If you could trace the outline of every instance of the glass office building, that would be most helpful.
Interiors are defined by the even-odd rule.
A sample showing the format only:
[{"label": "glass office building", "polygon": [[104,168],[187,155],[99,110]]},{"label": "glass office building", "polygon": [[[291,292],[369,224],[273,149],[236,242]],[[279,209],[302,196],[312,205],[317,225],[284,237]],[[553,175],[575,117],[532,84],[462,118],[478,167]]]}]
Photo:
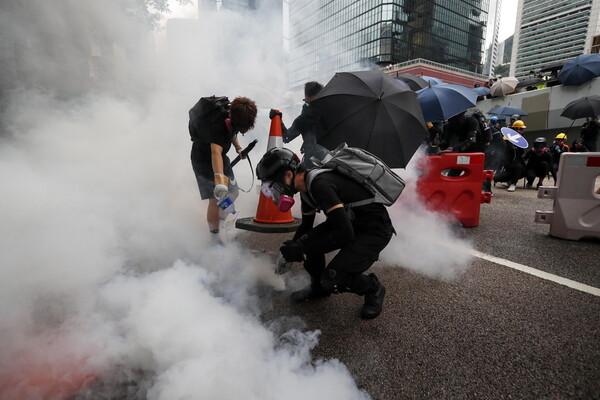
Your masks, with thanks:
[{"label": "glass office building", "polygon": [[518,77],[524,77],[549,64],[569,60],[584,52],[590,21],[590,13],[592,9],[593,0],[520,0],[520,5],[511,61],[511,75]]},{"label": "glass office building", "polygon": [[383,66],[420,58],[473,72],[481,73],[489,6],[489,0],[399,0],[393,1],[371,0],[289,0],[289,67],[291,87],[300,88],[305,81],[314,80],[327,81],[335,72],[363,68],[368,65]]}]

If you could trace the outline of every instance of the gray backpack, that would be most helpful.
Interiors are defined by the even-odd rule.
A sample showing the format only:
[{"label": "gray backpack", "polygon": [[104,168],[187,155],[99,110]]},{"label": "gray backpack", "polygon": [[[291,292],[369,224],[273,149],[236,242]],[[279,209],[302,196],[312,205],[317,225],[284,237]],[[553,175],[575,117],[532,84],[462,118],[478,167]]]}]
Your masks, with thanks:
[{"label": "gray backpack", "polygon": [[347,204],[348,207],[356,207],[374,203],[380,203],[390,207],[399,197],[405,186],[403,179],[393,172],[384,162],[374,155],[362,149],[353,147],[348,147],[346,143],[343,143],[334,150],[328,153],[322,160],[318,160],[314,157],[310,160],[318,167],[310,170],[306,173],[306,183],[309,194],[313,179],[321,173],[329,171],[333,171],[349,177],[359,183],[374,196],[371,198]]}]

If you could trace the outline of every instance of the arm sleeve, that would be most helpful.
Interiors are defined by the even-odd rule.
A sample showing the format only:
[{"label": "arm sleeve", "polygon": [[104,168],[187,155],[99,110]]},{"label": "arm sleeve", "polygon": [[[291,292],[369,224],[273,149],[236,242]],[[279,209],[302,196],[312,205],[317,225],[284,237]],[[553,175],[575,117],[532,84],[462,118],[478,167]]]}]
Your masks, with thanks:
[{"label": "arm sleeve", "polygon": [[294,235],[293,240],[297,240],[304,235],[309,233],[313,227],[314,222],[316,214],[303,214],[302,217],[301,223],[297,229]]},{"label": "arm sleeve", "polygon": [[348,243],[354,240],[354,230],[350,220],[345,209],[341,207],[331,211],[327,215],[327,220],[310,231],[304,242],[307,253],[326,253],[341,248]]}]

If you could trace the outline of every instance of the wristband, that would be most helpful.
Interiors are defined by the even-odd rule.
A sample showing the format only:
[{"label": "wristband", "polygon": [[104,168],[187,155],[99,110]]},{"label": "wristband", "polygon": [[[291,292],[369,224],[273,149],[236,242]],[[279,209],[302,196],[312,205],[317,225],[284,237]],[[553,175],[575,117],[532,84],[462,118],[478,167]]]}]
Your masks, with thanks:
[{"label": "wristband", "polygon": [[216,185],[221,184],[227,186],[228,186],[228,184],[229,180],[227,176],[221,173],[214,173],[214,182]]}]

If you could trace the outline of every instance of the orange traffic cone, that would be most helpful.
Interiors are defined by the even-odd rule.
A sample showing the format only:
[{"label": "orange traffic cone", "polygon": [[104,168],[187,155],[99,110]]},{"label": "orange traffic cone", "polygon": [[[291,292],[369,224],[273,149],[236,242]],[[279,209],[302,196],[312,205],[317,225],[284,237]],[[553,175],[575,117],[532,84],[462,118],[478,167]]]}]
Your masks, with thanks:
[{"label": "orange traffic cone", "polygon": [[[292,217],[291,211],[283,212],[278,211],[277,206],[273,203],[272,199],[267,198],[261,191],[256,216],[253,218],[245,218],[236,220],[236,227],[242,229],[261,232],[290,232],[295,231],[301,221]],[[283,147],[283,139],[281,127],[281,115],[275,115],[271,121],[267,151],[276,147]]]},{"label": "orange traffic cone", "polygon": [[[294,219],[291,215],[291,211],[283,212],[278,211],[276,206],[271,199],[267,198],[261,191],[256,215],[254,218],[254,222],[265,223],[289,223],[294,221]],[[283,141],[281,125],[281,115],[275,115],[271,120],[270,130],[267,151],[276,147],[283,147]]]}]

